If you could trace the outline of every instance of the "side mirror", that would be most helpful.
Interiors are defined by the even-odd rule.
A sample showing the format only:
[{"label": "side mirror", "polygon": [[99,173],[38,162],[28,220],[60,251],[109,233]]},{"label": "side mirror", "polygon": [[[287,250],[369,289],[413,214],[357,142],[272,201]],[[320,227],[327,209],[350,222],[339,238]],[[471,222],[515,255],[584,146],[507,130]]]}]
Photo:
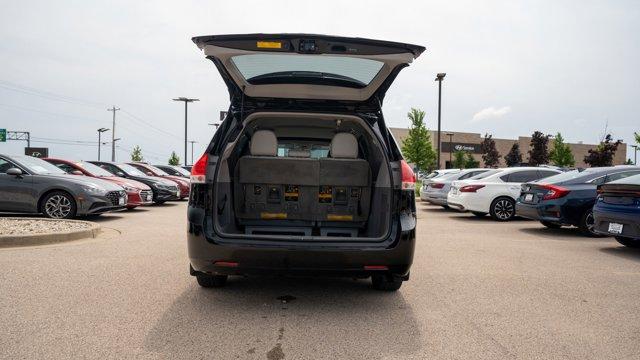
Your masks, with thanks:
[{"label": "side mirror", "polygon": [[116,176],[123,177],[125,177],[125,174],[122,172],[120,171],[116,173]]},{"label": "side mirror", "polygon": [[6,172],[7,175],[19,176],[23,174],[22,170],[18,168],[9,168]]},{"label": "side mirror", "polygon": [[74,170],[70,173],[73,175],[78,175],[83,176],[84,174],[79,170]]}]

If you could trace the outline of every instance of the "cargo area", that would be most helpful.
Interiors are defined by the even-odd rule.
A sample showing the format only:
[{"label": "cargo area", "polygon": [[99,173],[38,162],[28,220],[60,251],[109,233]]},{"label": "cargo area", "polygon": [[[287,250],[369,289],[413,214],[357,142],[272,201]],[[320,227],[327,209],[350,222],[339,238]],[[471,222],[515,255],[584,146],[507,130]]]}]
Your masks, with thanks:
[{"label": "cargo area", "polygon": [[379,140],[372,127],[359,117],[323,114],[271,113],[256,113],[247,117],[242,126],[221,153],[215,181],[214,212],[216,231],[224,235],[245,238],[341,239],[346,238],[351,240],[383,238],[389,229],[392,188],[390,170]]}]

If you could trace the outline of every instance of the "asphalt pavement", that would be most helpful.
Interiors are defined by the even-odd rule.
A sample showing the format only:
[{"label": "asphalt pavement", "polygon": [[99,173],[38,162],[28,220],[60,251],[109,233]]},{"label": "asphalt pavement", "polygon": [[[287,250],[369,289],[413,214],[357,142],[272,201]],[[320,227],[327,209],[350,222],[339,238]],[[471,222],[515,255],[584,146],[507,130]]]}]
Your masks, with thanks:
[{"label": "asphalt pavement", "polygon": [[418,243],[410,280],[396,294],[371,290],[369,280],[288,278],[231,278],[225,289],[202,289],[189,274],[186,247],[186,202],[178,202],[96,217],[105,231],[96,239],[28,248],[0,249],[0,358],[140,358],[281,359],[640,359],[640,251],[624,248],[610,238],[588,239],[571,229],[550,230],[533,221],[520,220],[501,223],[418,203]]}]

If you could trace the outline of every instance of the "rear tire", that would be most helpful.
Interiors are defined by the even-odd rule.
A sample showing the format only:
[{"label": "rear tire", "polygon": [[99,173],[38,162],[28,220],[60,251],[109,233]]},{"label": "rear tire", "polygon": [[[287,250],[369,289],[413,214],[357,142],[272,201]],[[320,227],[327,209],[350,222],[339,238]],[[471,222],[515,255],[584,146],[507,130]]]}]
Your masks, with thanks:
[{"label": "rear tire", "polygon": [[493,219],[497,221],[508,221],[512,219],[515,215],[515,202],[512,198],[506,197],[499,197],[492,202],[490,208],[490,214]]},{"label": "rear tire", "polygon": [[595,221],[594,220],[592,209],[588,209],[582,216],[578,227],[580,231],[584,236],[591,237],[604,237],[605,235],[598,234],[594,232]]},{"label": "rear tire", "polygon": [[480,212],[472,211],[471,213],[475,216],[479,218],[482,218],[486,216],[487,214],[488,213]]},{"label": "rear tire", "polygon": [[625,246],[631,248],[640,248],[640,239],[635,239],[618,236],[615,237],[616,241]]},{"label": "rear tire", "polygon": [[561,225],[553,222],[545,221],[540,221],[541,224],[548,228],[553,229],[559,229],[563,226]]},{"label": "rear tire", "polygon": [[451,208],[447,205],[441,205],[443,209],[449,210]]},{"label": "rear tire", "polygon": [[373,288],[377,290],[384,291],[397,291],[402,286],[403,280],[402,278],[392,275],[372,275],[371,279]]},{"label": "rear tire", "polygon": [[208,288],[217,288],[225,286],[227,281],[228,276],[224,275],[215,275],[198,274],[196,277],[198,283],[201,287]]}]

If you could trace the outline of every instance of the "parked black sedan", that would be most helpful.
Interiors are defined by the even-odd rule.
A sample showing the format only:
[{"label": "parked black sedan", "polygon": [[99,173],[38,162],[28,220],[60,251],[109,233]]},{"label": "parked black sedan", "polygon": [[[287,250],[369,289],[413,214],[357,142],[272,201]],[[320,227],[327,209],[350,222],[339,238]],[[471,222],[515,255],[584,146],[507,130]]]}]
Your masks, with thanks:
[{"label": "parked black sedan", "polygon": [[157,177],[148,176],[131,165],[119,163],[102,161],[88,161],[108,171],[117,176],[128,178],[141,182],[151,187],[153,194],[153,203],[160,204],[172,200],[180,200],[180,191],[175,182]]},{"label": "parked black sedan", "polygon": [[613,235],[619,243],[629,247],[640,248],[640,175],[636,175],[598,186],[598,197],[593,212],[595,223],[595,232],[605,235]]},{"label": "parked black sedan", "polygon": [[601,236],[594,229],[593,207],[596,201],[597,193],[597,186],[640,173],[640,167],[630,166],[614,166],[571,171],[543,179],[538,182],[526,183],[522,185],[521,195],[516,204],[516,215],[523,217],[538,220],[545,226],[551,228],[558,228],[562,226],[577,226],[585,236]]}]

